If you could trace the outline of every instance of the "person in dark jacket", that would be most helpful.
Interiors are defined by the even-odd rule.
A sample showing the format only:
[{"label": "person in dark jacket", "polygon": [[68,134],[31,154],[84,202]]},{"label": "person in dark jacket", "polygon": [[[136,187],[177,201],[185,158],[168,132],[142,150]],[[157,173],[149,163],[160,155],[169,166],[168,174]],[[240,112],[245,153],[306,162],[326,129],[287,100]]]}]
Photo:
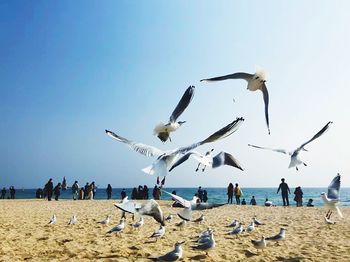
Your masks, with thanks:
[{"label": "person in dark jacket", "polygon": [[296,188],[294,192],[295,198],[294,196],[294,201],[296,201],[296,206],[298,207],[302,206],[302,203],[303,193],[300,186],[296,187]]},{"label": "person in dark jacket", "polygon": [[283,182],[286,180],[283,178],[281,179],[282,183],[281,182],[277,191],[277,195],[281,189],[281,193],[283,202],[283,206],[289,206],[288,192],[290,195],[290,190],[287,183]]},{"label": "person in dark jacket", "polygon": [[203,202],[206,203],[208,199],[207,192],[206,190],[203,190]]},{"label": "person in dark jacket", "polygon": [[1,199],[5,199],[6,193],[7,191],[5,187],[3,187],[3,189],[1,191]]},{"label": "person in dark jacket", "polygon": [[143,199],[149,199],[149,190],[147,186],[148,185],[144,185],[143,190]]},{"label": "person in dark jacket", "polygon": [[122,200],[127,196],[125,188],[123,188],[121,192],[121,198]]},{"label": "person in dark jacket", "polygon": [[53,190],[54,192],[56,202],[57,200],[58,202],[59,195],[60,197],[62,186],[61,188],[61,183],[58,183]]},{"label": "person in dark jacket", "polygon": [[46,196],[47,194],[48,201],[52,201],[51,200],[53,193],[53,184],[52,179],[51,177],[47,183],[46,183],[44,191],[45,190],[46,192]]},{"label": "person in dark jacket", "polygon": [[107,194],[107,198],[108,200],[111,199],[112,193],[112,188],[110,184],[109,183],[106,190]]},{"label": "person in dark jacket", "polygon": [[134,200],[137,199],[138,195],[138,192],[136,187],[134,187],[132,191],[131,198],[132,199]]},{"label": "person in dark jacket", "polygon": [[229,183],[227,190],[228,200],[227,204],[228,202],[228,204],[231,203],[232,205],[234,191],[234,187],[232,183]]}]

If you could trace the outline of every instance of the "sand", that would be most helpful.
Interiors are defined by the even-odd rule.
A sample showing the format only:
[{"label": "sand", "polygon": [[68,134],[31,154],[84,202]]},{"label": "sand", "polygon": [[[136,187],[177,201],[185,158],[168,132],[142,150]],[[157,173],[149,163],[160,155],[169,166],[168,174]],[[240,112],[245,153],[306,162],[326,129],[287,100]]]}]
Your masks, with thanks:
[{"label": "sand", "polygon": [[[128,215],[127,226],[120,236],[115,235],[110,236],[105,233],[119,222],[121,214],[112,204],[116,201],[93,200],[79,201],[63,200],[50,202],[43,200],[0,200],[0,261],[151,261],[147,258],[159,256],[172,249],[174,244],[178,240],[185,240],[183,261],[338,261],[350,261],[350,208],[342,208],[344,219],[340,220],[335,213],[331,218],[337,221],[336,225],[329,226],[325,225],[323,219],[325,212],[324,208],[292,207],[287,208],[279,207],[239,206],[229,205],[214,209],[204,211],[207,221],[202,224],[190,222],[184,230],[179,229],[174,225],[181,220],[177,217],[167,225],[165,237],[155,243],[148,237],[160,226],[151,218],[145,216],[145,225],[138,231],[131,230],[131,217]],[[212,227],[215,231],[216,248],[209,252],[210,257],[206,257],[204,252],[192,250],[191,238],[204,230],[208,226]],[[240,221],[247,227],[254,215],[267,225],[259,226],[252,234],[245,233],[238,237],[225,234],[231,229],[225,226],[234,218]],[[263,252],[257,252],[250,243],[250,239],[259,239],[262,235],[269,236],[277,234],[281,226],[286,228],[286,239],[278,245],[270,241]],[[165,214],[176,213],[178,209],[170,208],[170,201],[159,201]],[[104,219],[107,214],[112,214],[112,223],[106,226],[95,223]],[[67,223],[72,214],[76,214],[78,221],[78,225],[68,226]],[[46,224],[55,212],[57,219],[57,225]],[[193,218],[199,217],[202,212],[196,211]]]}]

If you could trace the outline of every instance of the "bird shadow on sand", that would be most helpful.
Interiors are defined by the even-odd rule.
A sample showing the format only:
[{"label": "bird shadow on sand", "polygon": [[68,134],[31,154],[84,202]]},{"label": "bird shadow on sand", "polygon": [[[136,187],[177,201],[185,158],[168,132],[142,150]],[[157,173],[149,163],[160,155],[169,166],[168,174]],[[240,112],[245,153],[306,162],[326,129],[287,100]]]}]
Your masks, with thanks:
[{"label": "bird shadow on sand", "polygon": [[277,261],[286,262],[299,262],[305,259],[303,258],[305,257],[297,257],[291,258],[277,257]]},{"label": "bird shadow on sand", "polygon": [[204,255],[197,255],[189,258],[192,260],[201,260],[209,258],[207,256],[203,254]]}]

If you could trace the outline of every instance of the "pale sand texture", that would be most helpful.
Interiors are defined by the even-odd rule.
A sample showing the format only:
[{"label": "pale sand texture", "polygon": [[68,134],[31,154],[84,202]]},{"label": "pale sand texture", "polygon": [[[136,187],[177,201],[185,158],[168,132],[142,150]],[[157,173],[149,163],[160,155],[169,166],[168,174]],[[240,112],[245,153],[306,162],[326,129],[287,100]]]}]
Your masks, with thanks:
[{"label": "pale sand texture", "polygon": [[[323,221],[324,209],[303,207],[299,208],[236,206],[231,205],[204,211],[207,220],[204,224],[188,223],[186,228],[182,232],[174,224],[181,220],[177,217],[167,225],[165,237],[154,244],[148,237],[160,226],[151,218],[145,216],[145,225],[138,231],[133,231],[129,225],[132,219],[129,215],[126,230],[119,236],[109,236],[105,233],[119,222],[121,214],[113,205],[114,201],[54,201],[50,202],[42,200],[1,200],[0,205],[0,261],[20,261],[24,260],[35,261],[150,261],[146,258],[159,256],[172,249],[174,244],[178,240],[185,240],[183,261],[199,260],[212,261],[350,261],[350,208],[342,209],[344,219],[340,221],[335,213],[331,218],[337,220],[337,224],[329,227],[325,225]],[[207,258],[203,252],[192,250],[190,238],[205,230],[208,225],[215,230],[216,248],[209,253],[211,257]],[[226,227],[234,217],[247,226],[254,215],[266,224],[250,234],[245,233],[239,237],[224,235],[231,229]],[[249,239],[259,239],[261,235],[272,236],[279,232],[280,227],[287,228],[286,239],[280,245],[270,242],[264,252],[258,254],[251,244]],[[175,213],[179,210],[170,208],[171,202],[165,201],[160,201],[164,214]],[[95,223],[104,219],[107,214],[112,214],[112,223],[106,227]],[[72,214],[76,214],[78,221],[78,225],[68,226],[67,223]],[[57,217],[57,225],[46,225],[54,213]],[[198,217],[202,212],[194,212],[194,218]]]}]

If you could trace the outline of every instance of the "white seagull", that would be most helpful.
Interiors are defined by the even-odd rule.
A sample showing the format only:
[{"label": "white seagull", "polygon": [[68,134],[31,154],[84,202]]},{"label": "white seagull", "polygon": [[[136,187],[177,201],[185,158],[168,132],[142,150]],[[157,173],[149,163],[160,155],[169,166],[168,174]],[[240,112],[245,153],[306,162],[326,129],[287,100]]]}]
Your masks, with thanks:
[{"label": "white seagull", "polygon": [[297,171],[298,169],[297,165],[304,164],[302,165],[307,166],[299,157],[299,153],[302,151],[307,151],[304,147],[311,142],[319,137],[327,131],[333,122],[330,121],[316,134],[309,140],[303,144],[293,151],[289,151],[284,149],[275,149],[248,144],[248,146],[255,147],[255,148],[271,150],[277,152],[285,154],[290,155],[291,160],[288,168],[290,168],[295,167]]},{"label": "white seagull", "polygon": [[178,223],[175,225],[180,228],[182,231],[184,229],[187,224],[187,221],[183,219]]},{"label": "white seagull", "polygon": [[202,215],[196,219],[193,220],[193,222],[196,222],[201,223],[205,221],[205,217],[204,214],[200,214]]},{"label": "white seagull", "polygon": [[170,173],[174,168],[178,166],[190,158],[188,157],[192,156],[195,160],[199,162],[198,166],[197,167],[196,172],[198,171],[200,166],[203,165],[202,172],[204,172],[206,167],[216,168],[225,165],[231,166],[239,169],[243,171],[243,169],[238,161],[231,154],[222,151],[214,157],[211,156],[211,152],[215,149],[211,149],[211,151],[209,151],[204,155],[194,150],[192,150],[189,152],[185,154],[174,163],[169,170]]},{"label": "white seagull", "polygon": [[263,225],[265,224],[260,221],[256,219],[258,218],[254,217],[252,218],[254,219],[252,219],[256,226],[257,225],[260,226],[258,225]]},{"label": "white seagull", "polygon": [[206,252],[206,255],[208,255],[208,251],[214,249],[215,247],[215,241],[213,233],[213,231],[209,231],[209,236],[206,242],[200,244],[196,246],[192,246],[193,249],[201,250]]},{"label": "white seagull", "polygon": [[125,226],[124,219],[121,219],[119,224],[118,224],[106,233],[109,234],[116,233],[118,234],[124,230]]},{"label": "white seagull", "polygon": [[127,197],[123,199],[122,203],[113,204],[116,205],[114,206],[125,212],[137,215],[137,216],[141,216],[145,215],[153,217],[156,221],[163,225],[164,225],[164,216],[162,211],[159,205],[156,201],[152,199],[147,201],[146,202],[141,204],[133,201],[129,201]]},{"label": "white seagull", "polygon": [[253,245],[257,250],[260,249],[264,249],[266,247],[266,243],[265,238],[266,237],[262,236],[261,240],[251,240],[251,242]]},{"label": "white seagull", "polygon": [[167,124],[162,123],[162,122],[157,125],[154,129],[154,135],[158,135],[157,136],[162,142],[166,142],[169,139],[171,142],[170,133],[176,131],[182,124],[186,122],[187,121],[180,121],[176,122],[178,118],[184,111],[187,107],[191,101],[194,95],[195,86],[191,86],[187,88],[187,89],[180,100],[176,107],[172,113]]},{"label": "white seagull", "polygon": [[137,143],[122,137],[110,131],[106,130],[107,135],[118,141],[126,144],[132,149],[137,152],[146,156],[157,156],[157,160],[151,165],[141,170],[144,172],[151,175],[164,176],[168,175],[168,170],[177,160],[180,156],[195,148],[204,144],[213,142],[226,137],[230,135],[237,130],[240,125],[244,120],[243,118],[237,118],[237,119],[213,134],[207,138],[201,141],[185,147],[182,147],[167,151],[163,151],[155,147],[146,145],[141,143]]},{"label": "white seagull", "polygon": [[97,223],[105,225],[109,224],[111,219],[111,215],[107,215],[105,219],[101,221],[98,221]]},{"label": "white seagull", "polygon": [[140,221],[138,221],[133,224],[132,225],[133,228],[137,229],[143,226],[144,224],[144,219],[142,215],[139,220]]},{"label": "white seagull", "polygon": [[73,215],[70,219],[68,223],[68,225],[75,225],[77,223],[77,219],[76,215]]},{"label": "white seagull", "polygon": [[246,232],[250,233],[251,232],[255,230],[255,224],[253,220],[250,225],[246,228]]},{"label": "white seagull", "polygon": [[281,241],[285,239],[285,234],[286,230],[284,228],[280,228],[280,232],[276,235],[271,237],[267,237],[266,240],[269,241]]},{"label": "white seagull", "polygon": [[201,82],[204,81],[209,82],[226,80],[231,79],[242,79],[247,81],[248,83],[247,89],[251,91],[255,91],[258,90],[262,91],[265,107],[265,117],[268,130],[269,135],[270,134],[269,119],[268,112],[269,98],[269,94],[265,83],[266,81],[266,73],[263,69],[258,69],[256,73],[252,74],[241,72],[236,73],[223,76],[200,80]]},{"label": "white seagull", "polygon": [[51,224],[56,224],[57,220],[55,213],[50,220],[48,224],[53,225]]},{"label": "white seagull", "polygon": [[236,227],[238,222],[235,218],[227,227]]},{"label": "white seagull", "polygon": [[332,211],[336,210],[340,218],[344,218],[338,206],[337,205],[339,202],[339,196],[340,182],[341,184],[340,178],[340,174],[338,173],[333,179],[328,187],[328,193],[323,192],[321,193],[321,197],[324,203],[325,208],[328,209],[326,216],[329,220],[332,213]]},{"label": "white seagull", "polygon": [[160,238],[164,236],[165,232],[165,226],[161,225],[160,224],[160,228],[153,233],[150,237],[151,238],[155,238],[156,240],[156,241]]},{"label": "white seagull", "polygon": [[230,235],[234,235],[238,236],[239,233],[240,235],[243,231],[244,230],[242,225],[240,223],[239,226],[228,233]]},{"label": "white seagull", "polygon": [[162,256],[156,258],[152,258],[152,260],[157,261],[176,261],[182,258],[183,252],[182,246],[181,245],[186,241],[179,242],[178,240],[175,244],[175,249]]}]

